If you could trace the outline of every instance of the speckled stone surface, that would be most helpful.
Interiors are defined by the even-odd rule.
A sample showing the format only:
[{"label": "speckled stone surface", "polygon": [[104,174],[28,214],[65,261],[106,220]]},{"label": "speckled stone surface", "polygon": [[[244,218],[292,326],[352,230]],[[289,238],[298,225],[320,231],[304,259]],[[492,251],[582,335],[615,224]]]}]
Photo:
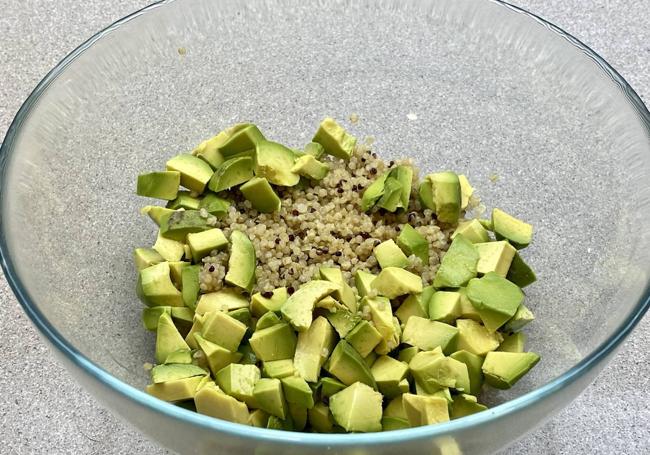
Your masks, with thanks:
[{"label": "speckled stone surface", "polygon": [[[52,357],[19,307],[3,278],[0,282],[0,345],[3,354],[0,358],[0,453],[15,454],[47,453],[104,454],[155,454],[168,453],[113,416],[78,386]],[[613,361],[581,396],[556,417],[503,452],[509,454],[635,454],[650,453],[650,380],[648,374],[650,359],[650,319],[646,317],[623,346]],[[20,105],[41,77],[80,42],[104,26],[147,3],[133,0],[117,0],[109,3],[95,0],[85,2],[33,0],[19,4],[12,0],[0,0],[0,96],[0,130],[3,134]],[[626,1],[530,0],[517,3],[562,27],[595,49],[629,81],[647,104],[650,99],[650,1]]]}]

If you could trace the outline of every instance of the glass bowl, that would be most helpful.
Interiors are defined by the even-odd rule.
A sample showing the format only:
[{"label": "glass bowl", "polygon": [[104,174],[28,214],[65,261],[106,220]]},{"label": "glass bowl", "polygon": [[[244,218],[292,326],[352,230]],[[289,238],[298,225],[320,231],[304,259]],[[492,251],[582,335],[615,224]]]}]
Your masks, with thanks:
[{"label": "glass bowl", "polygon": [[[75,50],[45,77],[20,109],[1,148],[1,246],[4,271],[23,308],[72,374],[110,408],[160,443],[181,453],[332,453],[351,454],[434,453],[488,453],[506,445],[544,421],[578,395],[596,375],[647,310],[650,207],[650,114],[629,85],[599,56],[563,31],[524,11],[497,1],[441,0],[238,1],[180,0],[155,4],[112,25]],[[412,156],[423,170],[452,169],[467,174],[489,209],[495,204],[534,224],[537,238],[525,254],[538,272],[540,281],[527,289],[527,302],[538,318],[528,329],[530,350],[540,353],[543,361],[511,391],[488,396],[492,409],[444,424],[376,434],[304,434],[248,427],[202,416],[157,400],[141,391],[148,379],[142,363],[152,360],[152,335],[141,328],[131,249],[152,244],[156,227],[137,210],[147,202],[134,194],[137,173],[162,168],[167,157],[187,150],[235,121],[254,121],[269,137],[293,146],[303,145],[326,114],[344,121],[354,112],[360,120],[349,128],[360,137],[375,137],[374,150],[384,157]]]}]

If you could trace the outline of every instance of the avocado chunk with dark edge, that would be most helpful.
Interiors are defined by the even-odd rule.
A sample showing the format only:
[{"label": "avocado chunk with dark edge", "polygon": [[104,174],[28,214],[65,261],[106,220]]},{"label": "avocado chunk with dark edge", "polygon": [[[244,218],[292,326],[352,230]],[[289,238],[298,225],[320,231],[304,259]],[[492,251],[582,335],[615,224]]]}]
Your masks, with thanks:
[{"label": "avocado chunk with dark edge", "polygon": [[345,129],[337,123],[334,119],[327,117],[321,123],[317,131],[312,140],[312,142],[318,143],[322,145],[325,153],[341,159],[349,159],[354,151],[357,141],[355,137],[347,133]]},{"label": "avocado chunk with dark edge", "polygon": [[217,168],[208,184],[209,189],[216,193],[233,187],[248,181],[254,176],[253,170],[254,162],[252,158],[248,156],[243,156],[230,159],[224,162]]},{"label": "avocado chunk with dark edge", "polygon": [[179,189],[180,181],[180,173],[175,171],[164,171],[162,172],[154,172],[146,174],[142,174],[138,176],[136,193],[140,196],[143,196],[166,200],[171,200],[176,198]]},{"label": "avocado chunk with dark edge", "polygon": [[492,217],[491,219],[495,235],[498,240],[507,239],[516,249],[522,249],[529,245],[532,240],[533,232],[533,226],[512,216],[500,209],[496,208],[492,212]]},{"label": "avocado chunk with dark edge", "polygon": [[517,251],[513,258],[507,273],[506,278],[521,288],[523,288],[535,282],[537,278],[534,271],[532,269],[523,259]]},{"label": "avocado chunk with dark edge", "polygon": [[508,352],[489,352],[486,356],[482,368],[485,380],[489,385],[499,389],[509,389],[532,368],[538,363],[540,359],[539,355],[529,352],[518,353]]},{"label": "avocado chunk with dark edge", "polygon": [[228,270],[225,276],[225,282],[232,285],[242,288],[250,292],[255,282],[256,259],[254,246],[245,233],[235,230],[231,232],[230,242],[231,248],[228,263]]}]

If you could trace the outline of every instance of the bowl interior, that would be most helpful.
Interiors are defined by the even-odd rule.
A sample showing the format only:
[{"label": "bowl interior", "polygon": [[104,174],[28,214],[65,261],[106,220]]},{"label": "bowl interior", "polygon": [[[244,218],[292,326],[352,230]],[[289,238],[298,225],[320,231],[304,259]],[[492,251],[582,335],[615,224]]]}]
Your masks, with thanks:
[{"label": "bowl interior", "polygon": [[[53,78],[24,120],[12,142],[3,187],[3,234],[18,277],[34,305],[76,349],[122,381],[140,388],[148,381],[142,364],[153,359],[153,335],[142,330],[131,255],[133,248],[153,244],[156,226],[137,209],[150,202],[134,195],[137,173],[163,168],[167,158],[192,149],[199,142],[235,122],[255,121],[269,138],[298,147],[308,141],[321,118],[328,115],[343,121],[360,139],[374,138],[374,151],[388,158],[412,156],[424,172],[451,168],[468,176],[489,209],[498,206],[534,224],[536,241],[523,254],[538,272],[539,282],[526,289],[526,302],[538,319],[527,328],[530,350],[541,353],[542,363],[513,389],[488,397],[492,404],[526,393],[565,372],[603,343],[630,313],[647,285],[650,154],[650,135],[629,94],[568,39],[523,14],[493,2],[443,1],[376,2],[368,0],[308,3],[293,0],[174,2],[152,9],[104,35]],[[346,120],[353,112],[361,119],[354,125]]]}]

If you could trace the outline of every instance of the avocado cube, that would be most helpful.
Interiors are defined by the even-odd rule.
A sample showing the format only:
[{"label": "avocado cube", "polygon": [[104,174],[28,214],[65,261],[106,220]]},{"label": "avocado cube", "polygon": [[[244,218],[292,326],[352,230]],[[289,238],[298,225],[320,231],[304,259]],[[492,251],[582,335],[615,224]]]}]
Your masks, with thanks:
[{"label": "avocado cube", "polygon": [[459,174],[458,177],[460,186],[461,194],[461,210],[465,210],[467,208],[470,199],[474,192],[474,189],[465,175]]},{"label": "avocado cube", "polygon": [[380,200],[385,193],[385,185],[390,173],[388,172],[376,178],[364,191],[362,195],[361,203],[361,207],[362,211],[366,212],[376,205],[378,200]]},{"label": "avocado cube", "polygon": [[357,325],[361,318],[358,313],[353,313],[346,309],[338,309],[337,311],[325,313],[325,316],[341,338],[345,338],[350,331]]},{"label": "avocado cube", "polygon": [[433,361],[430,367],[427,371],[425,381],[420,380],[421,383],[425,382],[429,384],[434,384],[444,388],[453,388],[459,391],[465,392],[469,392],[470,386],[470,381],[467,366],[463,363],[450,357],[442,357]]},{"label": "avocado cube", "polygon": [[424,206],[434,211],[438,220],[444,223],[456,224],[460,216],[461,204],[461,190],[458,175],[452,172],[441,172],[427,175],[419,187],[419,197]]},{"label": "avocado cube", "polygon": [[439,346],[445,352],[453,349],[458,332],[457,328],[451,325],[414,316],[408,319],[405,325],[402,336],[402,342],[410,345],[415,346],[424,351],[429,351]]},{"label": "avocado cube", "polygon": [[467,296],[466,287],[461,287],[456,291],[460,294],[459,311],[459,318],[467,319],[471,319],[478,322],[481,322],[481,318],[478,311],[471,302]]},{"label": "avocado cube", "polygon": [[325,152],[323,147],[321,144],[314,142],[310,142],[305,145],[303,149],[303,153],[306,154],[310,155],[317,159],[320,159]]},{"label": "avocado cube", "polygon": [[459,234],[463,235],[467,240],[474,244],[481,243],[485,243],[490,241],[490,239],[487,230],[483,226],[480,221],[476,219],[473,219],[469,221],[459,222],[458,226],[454,232],[451,237],[452,240]]},{"label": "avocado cube", "polygon": [[524,295],[520,288],[494,272],[489,272],[481,278],[474,278],[468,283],[467,290],[467,296],[470,300],[478,312],[486,328],[491,332],[495,331],[513,317],[524,298]]},{"label": "avocado cube", "polygon": [[370,385],[372,388],[376,388],[376,383],[369,368],[357,351],[345,340],[340,340],[332,353],[326,366],[327,371],[347,386],[359,382]]},{"label": "avocado cube", "polygon": [[[377,358],[378,358],[380,354],[378,354],[375,350],[367,355],[367,356],[363,358],[365,363],[368,367],[368,368],[372,368],[373,365]],[[386,354],[382,354],[380,355],[384,355]]]},{"label": "avocado cube", "polygon": [[393,322],[392,310],[390,301],[384,297],[376,297],[372,298],[368,297],[364,297],[362,301],[362,309],[369,312],[372,321],[375,328],[386,341],[390,340],[395,332],[395,328]]},{"label": "avocado cube", "polygon": [[483,357],[477,355],[465,350],[460,350],[450,355],[450,357],[465,364],[467,367],[470,384],[469,394],[476,396],[480,394],[484,379],[482,371]]},{"label": "avocado cube", "polygon": [[375,247],[374,246],[373,252],[379,264],[382,269],[389,267],[406,268],[409,264],[408,259],[396,243],[391,239],[381,243]]},{"label": "avocado cube", "polygon": [[249,156],[241,156],[235,158],[229,159],[223,162],[215,171],[208,184],[209,189],[216,193],[229,189],[235,186],[246,182],[254,177],[253,169],[254,165],[253,159]]},{"label": "avocado cube", "polygon": [[515,248],[506,241],[495,241],[497,242],[475,243],[474,245],[479,255],[479,260],[477,264],[477,270],[478,274],[485,274],[490,272],[494,272],[505,278],[511,265],[511,263],[516,252]]},{"label": "avocado cube", "polygon": [[186,306],[191,309],[195,309],[200,288],[199,276],[201,268],[199,265],[190,266],[184,267],[181,273],[182,291],[182,297]]},{"label": "avocado cube", "polygon": [[257,144],[265,139],[263,135],[256,125],[249,123],[240,123],[229,128],[224,131],[226,136],[218,148],[219,151],[223,157],[228,158],[242,153],[251,152],[255,149]]},{"label": "avocado cube", "polygon": [[262,330],[282,323],[282,321],[276,313],[272,312],[266,312],[263,316],[259,318],[256,324],[255,329],[257,332]]},{"label": "avocado cube", "polygon": [[333,417],[329,409],[329,407],[322,403],[316,403],[313,408],[308,410],[308,419],[313,431],[321,433],[332,433],[334,422]]},{"label": "avocado cube", "polygon": [[184,306],[181,293],[174,285],[171,280],[169,262],[162,262],[140,270],[138,275],[137,292],[140,299],[145,305],[152,306]]},{"label": "avocado cube", "polygon": [[332,296],[340,302],[347,306],[351,312],[356,312],[358,308],[356,297],[353,290],[346,282],[340,269],[333,267],[320,267],[319,271],[320,279],[337,284],[340,288],[333,292]]},{"label": "avocado cube", "polygon": [[407,415],[410,426],[413,427],[429,425],[449,421],[448,404],[447,399],[436,397],[423,396],[406,393],[402,398],[405,411]]},{"label": "avocado cube", "polygon": [[256,409],[250,413],[248,421],[248,425],[259,428],[267,428],[269,416],[269,414],[264,411],[260,409]]},{"label": "avocado cube", "polygon": [[147,385],[145,390],[148,394],[165,401],[174,402],[192,399],[194,398],[198,386],[203,380],[204,376],[194,376],[191,377]]},{"label": "avocado cube", "polygon": [[140,196],[169,200],[176,198],[180,183],[181,176],[179,172],[173,171],[168,171],[164,172],[155,172],[139,175],[137,181],[137,194]]},{"label": "avocado cube", "polygon": [[301,286],[294,294],[293,293],[281,307],[281,312],[283,316],[293,327],[296,331],[305,331],[311,326],[313,314],[312,315],[316,302],[340,289],[340,285],[322,280],[313,280]]},{"label": "avocado cube", "polygon": [[522,377],[539,362],[540,358],[537,354],[529,352],[516,353],[514,352],[489,352],[486,356],[482,368],[485,380],[489,385],[499,389],[509,389]]},{"label": "avocado cube", "polygon": [[523,288],[531,284],[536,281],[536,275],[532,269],[521,257],[517,251],[513,258],[506,276],[507,279],[521,288]]},{"label": "avocado cube", "polygon": [[413,168],[405,165],[399,165],[391,170],[390,175],[400,183],[401,188],[400,201],[398,207],[408,209],[413,181]]},{"label": "avocado cube", "polygon": [[222,198],[213,193],[210,192],[201,199],[199,203],[199,209],[204,209],[210,214],[219,217],[225,215],[228,211],[231,204],[228,200]]},{"label": "avocado cube", "polygon": [[355,286],[357,290],[358,294],[361,298],[365,297],[371,290],[371,283],[377,276],[365,271],[359,270],[355,274]]},{"label": "avocado cube", "polygon": [[382,395],[363,383],[357,382],[343,390],[330,397],[329,406],[335,422],[349,432],[372,432],[381,430],[382,406]]},{"label": "avocado cube", "polygon": [[202,142],[192,151],[192,155],[194,155],[206,162],[212,169],[216,169],[224,160],[224,158],[219,151],[219,147],[222,146],[229,137],[227,131],[221,131],[220,133]]},{"label": "avocado cube", "polygon": [[296,346],[296,337],[293,331],[289,325],[285,323],[281,323],[262,330],[255,331],[249,341],[251,347],[259,360],[266,361],[289,359],[294,357]]},{"label": "avocado cube", "polygon": [[460,302],[461,296],[459,292],[438,291],[433,294],[429,303],[429,317],[431,320],[443,322],[450,324],[460,316]]},{"label": "avocado cube", "polygon": [[195,335],[200,335],[203,325],[206,316],[200,315],[195,313],[193,320],[193,324],[189,331],[185,337],[185,341],[191,349],[198,349],[199,347],[195,339]]},{"label": "avocado cube", "polygon": [[176,171],[180,173],[180,184],[190,190],[201,194],[205,189],[206,185],[212,176],[213,172],[212,168],[205,162],[199,158],[190,154],[182,154],[174,157],[167,161],[166,168],[169,171]]},{"label": "avocado cube", "polygon": [[205,317],[201,331],[201,335],[207,340],[217,344],[232,352],[236,351],[247,329],[246,325],[226,314],[220,311],[212,311],[204,314]]},{"label": "avocado cube", "polygon": [[187,266],[191,264],[189,262],[179,261],[172,261],[168,262],[170,269],[171,280],[178,289],[182,291],[182,270]]},{"label": "avocado cube", "polygon": [[231,363],[217,372],[215,376],[216,382],[223,391],[229,395],[241,401],[243,401],[250,406],[258,407],[254,397],[254,391],[256,383],[260,380],[261,374],[258,368],[254,365],[246,365]]},{"label": "avocado cube", "polygon": [[409,363],[409,369],[418,387],[418,394],[425,394],[432,393],[440,389],[442,387],[432,379],[432,372],[434,363],[439,359],[444,358],[441,348],[435,348],[437,349],[426,351],[422,351],[415,354],[411,359]]},{"label": "avocado cube", "polygon": [[174,212],[174,210],[164,207],[158,206],[148,205],[140,209],[140,214],[149,216],[156,224],[156,225],[160,226],[161,221],[163,216],[168,215]]},{"label": "avocado cube", "polygon": [[375,327],[365,320],[361,320],[345,337],[346,341],[364,358],[368,356],[372,352],[382,339],[382,335],[375,329]]},{"label": "avocado cube", "polygon": [[207,376],[208,372],[197,366],[189,364],[164,364],[155,366],[151,371],[151,377],[152,383],[156,384],[198,376]]},{"label": "avocado cube", "polygon": [[241,354],[237,352],[232,352],[218,345],[207,340],[197,333],[193,335],[199,348],[203,353],[210,369],[214,376],[221,370],[230,364],[235,363],[241,358]]},{"label": "avocado cube", "polygon": [[143,309],[142,314],[142,320],[144,328],[149,331],[157,331],[158,321],[162,313],[167,313],[171,315],[171,306],[157,306],[155,307],[148,307]]},{"label": "avocado cube", "polygon": [[288,411],[288,407],[285,400],[281,381],[279,379],[261,378],[256,382],[253,392],[256,405],[261,409],[272,415],[284,420],[286,418]]},{"label": "avocado cube", "polygon": [[524,352],[525,345],[526,339],[526,335],[522,332],[518,332],[507,336],[504,339],[497,350],[497,351],[508,352],[512,352],[519,353]]},{"label": "avocado cube", "polygon": [[477,275],[477,265],[479,257],[478,253],[471,242],[466,239],[463,235],[457,235],[452,242],[448,250],[443,257],[440,265],[433,282],[434,287],[438,289],[443,288],[457,288],[462,286]]},{"label": "avocado cube", "polygon": [[401,304],[395,312],[395,315],[403,325],[412,316],[416,316],[424,318],[429,318],[429,302],[435,290],[432,285],[423,288],[423,292],[409,295]]},{"label": "avocado cube", "polygon": [[164,364],[192,364],[193,360],[192,352],[189,350],[181,350],[170,353],[165,360]]},{"label": "avocado cube", "polygon": [[157,239],[152,248],[157,251],[166,261],[180,261],[183,257],[185,252],[183,243],[163,237],[160,232],[158,232]]},{"label": "avocado cube", "polygon": [[[166,209],[172,212],[172,213],[178,211],[178,209],[193,210],[197,210],[200,208],[201,200],[198,198],[191,195],[191,192],[187,191],[179,191],[176,198],[170,201],[166,205]],[[160,215],[160,222],[156,224],[160,225],[164,216],[171,212],[167,212]]]},{"label": "avocado cube", "polygon": [[299,333],[294,357],[294,366],[300,377],[309,382],[316,382],[319,378],[321,368],[329,356],[333,349],[336,341],[336,336],[334,330],[326,318],[319,316],[312,323],[308,330]]},{"label": "avocado cube", "polygon": [[488,409],[488,407],[477,402],[477,398],[474,396],[466,394],[461,394],[454,396],[450,414],[451,418],[455,419],[480,412]]},{"label": "avocado cube", "polygon": [[497,332],[492,332],[478,322],[468,319],[459,319],[455,322],[458,329],[458,336],[456,345],[458,350],[465,350],[476,355],[485,356],[488,352],[496,350],[502,341],[502,336]]},{"label": "avocado cube", "polygon": [[187,242],[191,250],[192,258],[195,263],[200,263],[202,258],[210,254],[211,251],[224,249],[228,245],[228,241],[220,228],[213,228],[202,232],[187,234]]},{"label": "avocado cube", "polygon": [[238,290],[233,288],[223,288],[221,290],[204,294],[200,296],[195,310],[197,314],[203,314],[214,311],[220,311],[225,312],[248,307],[249,305],[248,299]]},{"label": "avocado cube", "polygon": [[404,410],[402,398],[403,398],[402,394],[390,400],[385,408],[383,412],[383,417],[388,417],[402,419],[407,419],[407,416]]},{"label": "avocado cube", "polygon": [[382,417],[381,423],[382,427],[382,431],[390,431],[410,428],[410,425],[407,419],[398,418],[390,417]]},{"label": "avocado cube", "polygon": [[312,155],[307,154],[297,158],[291,170],[294,173],[313,180],[321,180],[328,174],[329,170],[328,164],[319,161]]},{"label": "avocado cube", "polygon": [[189,351],[190,349],[173,322],[170,314],[166,313],[162,313],[159,318],[156,333],[156,348],[155,357],[158,364],[166,363],[168,356],[173,353],[179,351]]},{"label": "avocado cube", "polygon": [[268,312],[279,312],[283,304],[287,301],[288,295],[286,287],[276,288],[269,296],[267,293],[263,294],[258,292],[252,295],[250,306],[253,316],[258,317],[258,318]]},{"label": "avocado cube", "polygon": [[389,212],[395,212],[401,205],[401,197],[403,190],[401,183],[396,178],[391,175],[389,175],[384,184],[384,193],[376,203],[377,207],[384,209]]},{"label": "avocado cube", "polygon": [[346,388],[346,385],[339,381],[333,378],[328,377],[324,377],[319,380],[319,385],[321,393],[321,398],[328,398],[338,392]]},{"label": "avocado cube", "polygon": [[414,228],[408,224],[402,225],[400,233],[397,238],[397,244],[407,256],[415,255],[416,257],[420,258],[424,265],[429,265],[429,245],[427,240]]},{"label": "avocado cube", "polygon": [[289,414],[295,431],[304,431],[307,423],[308,415],[308,409],[304,406],[293,403],[288,403]]},{"label": "avocado cube", "polygon": [[[389,336],[385,336],[375,349],[374,353],[375,352],[380,355],[385,355],[389,353],[395,349],[400,343],[401,338],[402,334],[401,326],[399,321],[396,317],[392,317],[392,332]],[[377,329],[382,333],[381,326]],[[378,325],[373,321],[376,327]]]},{"label": "avocado cube", "polygon": [[187,332],[193,323],[194,313],[192,309],[185,307],[170,307],[171,316],[176,326],[181,330]]},{"label": "avocado cube", "polygon": [[252,317],[249,308],[240,308],[228,312],[227,314],[233,318],[243,323],[250,328],[252,328]]},{"label": "avocado cube", "polygon": [[532,240],[533,232],[533,226],[522,221],[495,207],[492,212],[492,217],[491,219],[495,235],[498,240],[506,239],[517,249],[522,249],[529,245]]},{"label": "avocado cube", "polygon": [[387,398],[392,398],[401,394],[400,385],[401,381],[405,378],[409,370],[407,364],[386,355],[377,357],[370,370],[376,382],[380,392]]},{"label": "avocado cube", "polygon": [[256,146],[256,153],[255,174],[259,177],[263,177],[267,179],[269,183],[276,185],[289,187],[297,185],[300,179],[299,175],[292,171],[296,157],[293,151],[281,144],[267,140],[259,142]]},{"label": "avocado cube", "polygon": [[233,229],[230,236],[230,256],[228,262],[228,270],[225,276],[225,282],[234,286],[237,286],[250,292],[255,282],[256,257],[254,245],[245,233]]},{"label": "avocado cube", "polygon": [[282,202],[271,186],[266,178],[260,177],[254,177],[247,182],[240,186],[240,190],[246,199],[251,202],[253,208],[262,213],[271,213],[279,210]]},{"label": "avocado cube", "polygon": [[237,423],[247,424],[250,416],[249,411],[246,404],[224,393],[215,384],[211,384],[200,389],[194,397],[197,413]]},{"label": "avocado cube", "polygon": [[415,346],[409,346],[399,350],[398,356],[398,360],[404,362],[408,364],[417,353],[421,350]]},{"label": "avocado cube", "polygon": [[302,406],[308,409],[312,408],[314,405],[313,393],[311,388],[305,380],[296,376],[291,376],[280,379],[284,391],[284,395],[288,403]]},{"label": "avocado cube", "polygon": [[136,248],[133,253],[134,262],[137,270],[138,271],[165,261],[165,260],[157,251],[152,248]]},{"label": "avocado cube", "polygon": [[371,288],[377,291],[379,294],[391,299],[398,297],[402,295],[421,293],[423,289],[422,281],[421,277],[401,268],[389,266],[383,269],[371,284]]},{"label": "avocado cube", "polygon": [[532,312],[522,303],[517,309],[514,315],[503,327],[503,331],[508,332],[516,332],[522,329],[526,325],[534,320],[535,318]]},{"label": "avocado cube", "polygon": [[320,124],[318,129],[311,142],[313,142],[321,144],[326,154],[345,160],[349,159],[353,153],[356,145],[357,139],[346,132],[346,130],[333,119],[327,116]]},{"label": "avocado cube", "polygon": [[275,378],[279,379],[290,376],[293,376],[296,370],[295,371],[294,363],[293,359],[282,359],[284,360],[267,361],[263,363],[263,372],[264,376],[271,378]]},{"label": "avocado cube", "polygon": [[184,210],[182,211],[176,211],[168,216],[163,216],[160,227],[160,233],[163,237],[180,242],[184,242],[188,234],[200,232],[212,229],[212,226],[207,224],[206,218],[203,218],[198,210]]}]

